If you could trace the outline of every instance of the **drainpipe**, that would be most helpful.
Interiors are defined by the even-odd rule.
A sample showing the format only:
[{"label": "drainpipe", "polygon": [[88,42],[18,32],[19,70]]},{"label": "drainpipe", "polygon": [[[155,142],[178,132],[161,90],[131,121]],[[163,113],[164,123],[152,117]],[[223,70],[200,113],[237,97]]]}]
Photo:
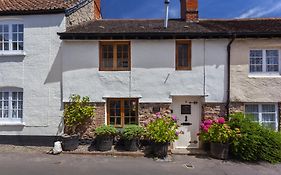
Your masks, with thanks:
[{"label": "drainpipe", "polygon": [[227,46],[227,99],[226,108],[227,114],[227,118],[229,118],[230,112],[230,108],[229,110],[230,104],[230,87],[231,83],[230,76],[231,78],[230,71],[231,65],[230,67],[231,61],[230,63],[231,59],[231,46],[235,39],[235,36],[233,36],[233,37],[230,41]]}]

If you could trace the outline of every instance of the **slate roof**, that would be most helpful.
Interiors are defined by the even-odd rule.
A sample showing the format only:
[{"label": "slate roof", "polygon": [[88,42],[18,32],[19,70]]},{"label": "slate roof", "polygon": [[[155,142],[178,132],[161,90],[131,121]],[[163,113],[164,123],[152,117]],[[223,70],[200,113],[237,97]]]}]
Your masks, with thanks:
[{"label": "slate roof", "polygon": [[69,28],[64,32],[59,34],[62,39],[71,39],[76,37],[82,39],[87,36],[89,40],[90,38],[118,37],[122,38],[137,37],[171,37],[175,38],[180,37],[186,37],[190,38],[195,37],[229,37],[235,35],[239,37],[246,36],[244,37],[253,36],[281,36],[281,18],[271,18],[265,19],[259,18],[261,19],[243,19],[221,20],[200,20],[197,22],[189,22],[183,21],[179,19],[169,20],[169,25],[167,29],[163,28],[164,21],[162,20],[143,19],[127,20],[103,20],[91,21],[75,26]]},{"label": "slate roof", "polygon": [[76,4],[79,0],[0,0],[0,15],[17,15],[30,14],[34,14],[55,13],[64,12],[64,10]]}]

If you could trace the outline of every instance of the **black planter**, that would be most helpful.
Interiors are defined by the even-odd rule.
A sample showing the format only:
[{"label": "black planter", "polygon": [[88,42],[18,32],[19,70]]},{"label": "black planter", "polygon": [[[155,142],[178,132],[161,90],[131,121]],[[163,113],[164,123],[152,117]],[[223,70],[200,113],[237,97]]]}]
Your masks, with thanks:
[{"label": "black planter", "polygon": [[159,158],[164,159],[166,156],[167,158],[168,152],[168,147],[169,143],[156,143],[156,142],[152,144],[152,149],[153,155]]},{"label": "black planter", "polygon": [[202,147],[204,151],[209,152],[210,150],[210,144],[211,146],[210,142],[203,142]]},{"label": "black planter", "polygon": [[96,139],[96,149],[99,151],[110,151],[112,149],[113,141],[113,137],[111,136],[98,136]]},{"label": "black planter", "polygon": [[211,143],[210,149],[210,153],[213,158],[224,160],[228,159],[229,151],[229,145],[228,143],[224,144],[220,143]]},{"label": "black planter", "polygon": [[138,139],[126,140],[128,139],[124,140],[124,147],[126,151],[137,151],[138,149]]},{"label": "black planter", "polygon": [[77,149],[79,145],[79,135],[77,134],[75,135],[63,135],[62,138],[62,147],[63,151],[73,151]]}]

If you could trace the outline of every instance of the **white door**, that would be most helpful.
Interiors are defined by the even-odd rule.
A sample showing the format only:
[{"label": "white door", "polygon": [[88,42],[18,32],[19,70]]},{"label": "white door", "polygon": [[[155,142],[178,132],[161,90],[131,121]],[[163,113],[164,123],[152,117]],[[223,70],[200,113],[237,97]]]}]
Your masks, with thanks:
[{"label": "white door", "polygon": [[178,119],[179,131],[182,131],[182,134],[179,135],[179,140],[175,141],[173,145],[175,149],[188,148],[199,148],[199,142],[197,134],[199,133],[199,128],[201,117],[201,97],[173,97],[172,110],[173,108],[173,114],[177,116]]}]

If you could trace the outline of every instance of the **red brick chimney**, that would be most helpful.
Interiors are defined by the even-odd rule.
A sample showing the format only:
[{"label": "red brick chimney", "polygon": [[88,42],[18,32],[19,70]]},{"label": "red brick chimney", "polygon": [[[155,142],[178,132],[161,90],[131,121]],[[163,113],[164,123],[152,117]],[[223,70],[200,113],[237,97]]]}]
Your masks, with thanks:
[{"label": "red brick chimney", "polygon": [[101,0],[95,0],[93,1],[94,11],[94,19],[101,19],[102,18],[101,13]]},{"label": "red brick chimney", "polygon": [[198,10],[198,0],[180,0],[181,6],[181,19],[187,21],[198,21],[199,17]]}]

